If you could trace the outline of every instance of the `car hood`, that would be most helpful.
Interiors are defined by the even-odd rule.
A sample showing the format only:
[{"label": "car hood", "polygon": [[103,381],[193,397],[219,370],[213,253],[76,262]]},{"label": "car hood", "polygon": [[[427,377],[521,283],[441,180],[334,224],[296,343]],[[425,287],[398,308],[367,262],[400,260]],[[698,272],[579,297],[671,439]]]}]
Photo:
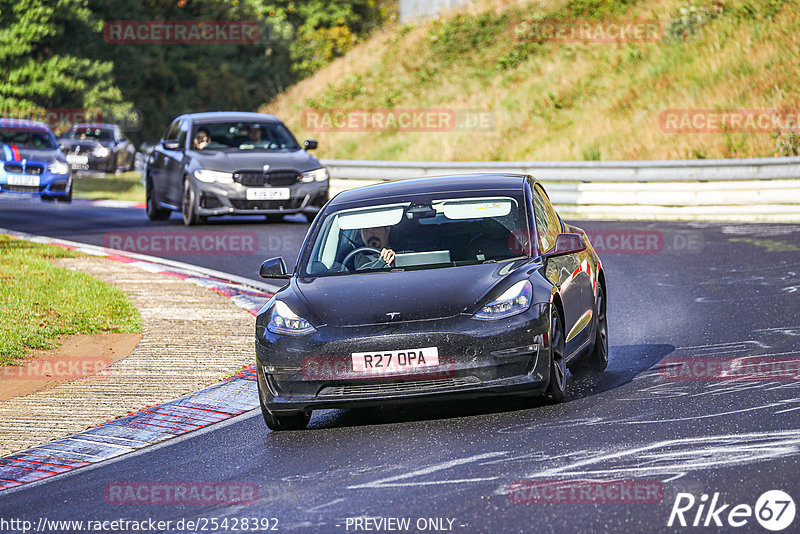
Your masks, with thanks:
[{"label": "car hood", "polygon": [[317,169],[321,166],[318,160],[303,150],[291,152],[281,152],[257,150],[249,151],[211,151],[207,153],[194,150],[189,153],[196,160],[200,167],[225,172],[233,172],[243,170],[254,170],[261,171],[265,165],[269,165],[272,170],[295,170],[301,172]]},{"label": "car hood", "polygon": [[110,141],[84,140],[63,140],[59,140],[59,145],[63,150],[71,152],[76,151],[83,153],[89,153],[99,146],[111,147],[112,143]]},{"label": "car hood", "polygon": [[[491,290],[509,275],[521,262],[506,263],[396,272],[383,272],[321,277],[310,279],[297,279],[297,287],[306,306],[313,316],[308,318],[317,323],[335,327],[356,326],[401,321],[429,320],[450,317],[463,313],[473,313]],[[388,314],[400,313],[398,317],[392,320]]]},{"label": "car hood", "polygon": [[57,159],[64,160],[64,157],[59,149],[44,150],[25,148],[19,148],[20,156],[23,160],[43,162],[51,162]]}]

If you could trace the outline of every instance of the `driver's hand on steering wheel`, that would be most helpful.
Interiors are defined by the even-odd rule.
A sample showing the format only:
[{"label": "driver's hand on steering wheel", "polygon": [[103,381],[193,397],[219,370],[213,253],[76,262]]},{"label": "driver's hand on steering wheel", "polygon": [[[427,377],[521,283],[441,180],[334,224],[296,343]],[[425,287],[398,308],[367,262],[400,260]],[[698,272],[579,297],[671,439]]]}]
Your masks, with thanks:
[{"label": "driver's hand on steering wheel", "polygon": [[391,265],[394,260],[395,256],[395,252],[391,249],[385,248],[381,250],[380,257],[387,265]]}]

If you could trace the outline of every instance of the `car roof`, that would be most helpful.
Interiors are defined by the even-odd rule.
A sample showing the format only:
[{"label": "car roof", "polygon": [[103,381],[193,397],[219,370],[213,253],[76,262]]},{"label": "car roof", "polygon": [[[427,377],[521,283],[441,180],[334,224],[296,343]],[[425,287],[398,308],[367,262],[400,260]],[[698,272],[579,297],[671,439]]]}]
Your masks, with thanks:
[{"label": "car roof", "polygon": [[210,122],[235,121],[250,121],[273,122],[282,122],[275,116],[270,114],[266,114],[251,112],[221,111],[213,112],[200,112],[181,115],[175,119],[187,119],[193,122],[205,121]]},{"label": "car roof", "polygon": [[48,125],[42,122],[25,119],[5,118],[0,118],[0,127],[14,127],[31,128],[40,129],[48,132],[52,132],[51,131]]},{"label": "car roof", "polygon": [[89,122],[85,123],[76,123],[71,126],[70,129],[87,128],[115,129],[119,128],[118,125],[107,123],[102,123]]},{"label": "car roof", "polygon": [[448,193],[459,193],[467,191],[474,191],[483,193],[497,191],[521,191],[524,179],[528,176],[521,174],[468,174],[464,175],[449,175],[410,179],[389,182],[348,190],[340,193],[331,200],[331,205],[346,204],[413,194]]}]

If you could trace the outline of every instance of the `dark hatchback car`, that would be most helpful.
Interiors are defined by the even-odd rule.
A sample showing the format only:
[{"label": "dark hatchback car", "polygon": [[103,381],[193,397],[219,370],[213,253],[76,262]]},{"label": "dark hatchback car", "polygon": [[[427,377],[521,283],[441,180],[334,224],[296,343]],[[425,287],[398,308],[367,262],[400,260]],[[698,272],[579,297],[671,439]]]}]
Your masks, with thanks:
[{"label": "dark hatchback car", "polygon": [[266,425],[275,430],[305,428],[313,410],[415,401],[441,397],[474,397],[499,394],[544,395],[557,402],[564,398],[567,370],[606,369],[608,359],[605,278],[601,263],[582,229],[561,222],[542,186],[528,175],[471,175],[416,179],[361,188],[340,193],[319,214],[308,231],[294,274],[288,275],[281,257],[263,263],[261,277],[289,280],[261,309],[256,319],[256,345],[259,394]]},{"label": "dark hatchback car", "polygon": [[111,173],[133,169],[135,160],[136,149],[123,133],[120,127],[114,124],[98,123],[75,123],[65,134],[59,138],[59,145],[64,153],[73,171],[82,171],[93,170]]},{"label": "dark hatchback car", "polygon": [[327,171],[316,158],[305,152],[318,147],[315,140],[306,140],[302,148],[284,123],[272,115],[236,112],[209,112],[183,115],[175,119],[160,142],[147,158],[145,170],[147,205],[147,214],[151,220],[167,219],[172,211],[181,211],[185,225],[201,224],[210,216],[233,215],[264,215],[268,221],[280,220],[285,214],[306,213],[312,216],[327,202],[329,185]]}]

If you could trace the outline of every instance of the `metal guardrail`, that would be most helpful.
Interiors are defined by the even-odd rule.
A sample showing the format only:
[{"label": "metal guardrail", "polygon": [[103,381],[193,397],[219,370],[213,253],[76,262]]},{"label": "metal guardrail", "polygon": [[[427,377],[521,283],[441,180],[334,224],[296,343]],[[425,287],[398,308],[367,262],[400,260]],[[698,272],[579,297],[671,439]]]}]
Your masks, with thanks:
[{"label": "metal guardrail", "polygon": [[651,161],[510,162],[410,162],[342,160],[321,160],[330,172],[334,192],[372,183],[446,174],[499,173],[515,173],[530,174],[546,183],[551,198],[565,216],[588,218],[738,220],[800,222],[800,157]]},{"label": "metal guardrail", "polygon": [[484,173],[519,173],[530,174],[543,181],[582,182],[610,181],[617,182],[687,181],[749,180],[760,179],[783,179],[800,178],[800,157],[687,160],[647,161],[513,162],[399,162],[395,161],[321,160],[335,179],[394,180],[441,174]]}]

